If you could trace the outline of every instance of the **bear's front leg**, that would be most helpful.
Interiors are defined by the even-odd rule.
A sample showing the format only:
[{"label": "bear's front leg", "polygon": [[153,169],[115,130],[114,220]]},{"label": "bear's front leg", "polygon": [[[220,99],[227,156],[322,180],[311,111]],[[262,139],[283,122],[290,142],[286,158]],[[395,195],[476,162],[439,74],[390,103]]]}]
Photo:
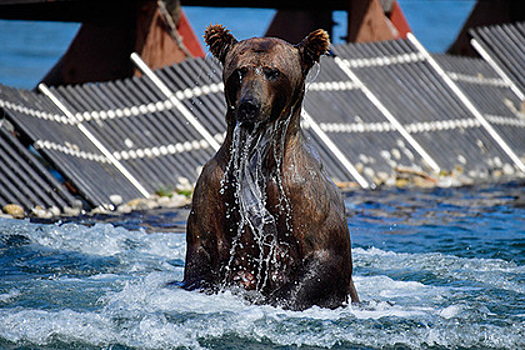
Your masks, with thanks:
[{"label": "bear's front leg", "polygon": [[211,261],[209,253],[205,250],[203,246],[188,246],[185,267],[183,285],[185,289],[191,290],[205,288],[210,288],[212,278]]},{"label": "bear's front leg", "polygon": [[193,195],[191,211],[187,220],[186,239],[187,250],[184,277],[184,286],[188,289],[206,288],[211,289],[215,288],[220,279],[220,267],[221,255],[228,254],[227,245],[225,249],[224,223],[226,210],[224,203],[224,199],[221,193],[221,181],[224,175],[224,168],[227,163],[224,157],[224,150],[222,149],[205,165],[197,182]]},{"label": "bear's front leg", "polygon": [[286,309],[297,310],[304,310],[315,305],[333,309],[341,306],[348,301],[348,287],[351,282],[351,275],[344,275],[348,272],[344,265],[344,259],[328,251],[324,250],[314,252],[307,257],[292,281],[274,293],[271,297],[275,306],[280,306]]},{"label": "bear's front leg", "polygon": [[[221,215],[216,215],[212,217],[210,213],[206,211],[198,210],[203,206],[196,206],[190,213],[187,222],[186,243],[187,247],[186,254],[184,276],[184,287],[189,290],[198,289],[215,289],[220,279],[220,270],[219,247],[223,239],[219,228],[223,223],[220,221]],[[211,218],[205,221],[199,220],[199,216]]]}]

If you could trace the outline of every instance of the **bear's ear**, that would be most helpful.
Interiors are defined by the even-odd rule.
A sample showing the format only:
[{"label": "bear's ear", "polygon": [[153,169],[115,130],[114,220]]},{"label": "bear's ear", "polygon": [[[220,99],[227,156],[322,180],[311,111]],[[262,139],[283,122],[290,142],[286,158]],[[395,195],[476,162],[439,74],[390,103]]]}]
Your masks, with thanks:
[{"label": "bear's ear", "polygon": [[228,52],[237,42],[234,36],[230,34],[230,31],[223,26],[218,24],[210,25],[206,28],[204,36],[205,43],[209,46],[211,53],[223,64]]},{"label": "bear's ear", "polygon": [[319,29],[312,32],[299,43],[296,46],[300,52],[303,63],[306,67],[306,71],[310,69],[314,64],[315,62],[319,62],[320,56],[328,52],[330,42],[328,33],[325,30]]}]

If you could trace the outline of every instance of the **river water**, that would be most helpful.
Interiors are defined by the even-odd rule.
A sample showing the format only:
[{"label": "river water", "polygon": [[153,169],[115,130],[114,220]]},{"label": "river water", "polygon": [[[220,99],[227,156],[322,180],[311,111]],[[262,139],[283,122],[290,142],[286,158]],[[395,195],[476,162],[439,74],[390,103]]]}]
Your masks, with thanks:
[{"label": "river water", "polygon": [[525,185],[516,183],[451,189],[358,191],[345,194],[345,200],[352,239],[355,270],[355,283],[363,303],[330,310],[315,307],[302,312],[294,312],[268,306],[255,306],[228,292],[214,295],[186,291],[168,283],[182,280],[185,251],[184,227],[187,210],[139,212],[123,216],[106,216],[82,217],[55,222],[34,222],[0,218],[0,349],[341,349],[524,349],[525,342]]},{"label": "river water", "polygon": [[[450,189],[358,191],[345,194],[349,225],[352,236],[356,286],[364,303],[333,310],[314,308],[299,313],[266,306],[251,305],[239,297],[228,293],[213,295],[185,291],[167,283],[182,280],[185,251],[184,226],[188,210],[137,212],[128,215],[81,217],[54,222],[38,222],[0,218],[0,349],[378,349],[525,349],[525,185],[520,183]],[[33,88],[63,53],[79,28],[77,24],[0,21],[0,83],[25,88]],[[430,51],[441,52],[452,42],[475,1],[449,1],[401,0],[401,4],[415,33]],[[266,10],[188,8],[186,12],[199,38],[208,23],[225,23],[238,38],[262,35],[274,12]],[[338,26],[333,37],[335,43],[344,30]],[[345,20],[339,12],[334,19],[343,24]]]}]

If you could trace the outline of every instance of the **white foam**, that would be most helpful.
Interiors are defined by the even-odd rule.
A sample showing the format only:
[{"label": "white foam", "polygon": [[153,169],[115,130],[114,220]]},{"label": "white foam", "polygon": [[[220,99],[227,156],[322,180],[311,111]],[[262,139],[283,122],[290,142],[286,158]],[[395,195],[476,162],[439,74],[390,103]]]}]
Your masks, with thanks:
[{"label": "white foam", "polygon": [[406,253],[398,253],[374,248],[368,249],[356,248],[352,251],[357,268],[360,264],[367,265],[372,265],[377,269],[385,271],[394,270],[414,271],[416,273],[428,272],[435,275],[439,278],[444,280],[459,281],[465,280],[470,281],[478,281],[484,284],[488,287],[493,287],[520,293],[525,293],[525,285],[509,278],[509,274],[516,274],[520,275],[525,273],[525,266],[518,266],[515,262],[498,259],[479,259],[475,258],[471,259],[437,253],[412,254]]},{"label": "white foam", "polygon": [[4,304],[8,303],[19,296],[21,293],[18,289],[14,289],[4,293],[0,294],[0,306],[3,302]]},{"label": "white foam", "polygon": [[459,315],[459,314],[464,308],[464,306],[460,305],[450,305],[439,312],[439,316],[440,316],[446,319],[450,319]]},{"label": "white foam", "polygon": [[[523,290],[517,277],[523,275],[523,268],[513,263],[495,259],[470,259],[436,253],[396,253],[375,248],[354,250],[356,287],[363,301],[363,305],[350,305],[333,310],[314,307],[302,312],[289,311],[265,305],[254,305],[229,292],[210,295],[166,285],[173,280],[182,280],[183,268],[174,259],[185,260],[185,235],[126,230],[107,224],[98,224],[91,227],[75,224],[43,225],[22,221],[0,219],[0,233],[10,235],[24,235],[33,245],[49,248],[46,252],[57,251],[76,252],[97,257],[114,257],[119,265],[109,272],[104,270],[89,276],[76,275],[42,279],[27,278],[22,284],[3,282],[0,297],[0,341],[28,347],[57,347],[58,343],[73,347],[110,347],[114,345],[143,349],[206,348],[205,343],[214,344],[215,339],[241,339],[231,347],[249,347],[251,343],[262,342],[285,346],[353,347],[380,348],[397,346],[415,349],[432,347],[453,348],[525,348],[523,315],[503,315],[493,309],[500,303],[504,307],[513,300],[498,300],[494,293],[501,290],[516,294]],[[32,293],[36,291],[51,301],[57,288],[74,293],[84,300],[73,306],[64,302],[43,306]],[[436,284],[421,278],[421,273],[434,274],[441,282]],[[464,281],[479,283],[476,291],[472,285],[463,286]]]},{"label": "white foam", "polygon": [[195,336],[191,335],[191,330],[185,329],[184,325],[179,325],[168,322],[164,316],[154,314],[138,315],[136,319],[116,319],[110,314],[101,314],[94,312],[79,312],[71,310],[54,311],[34,310],[24,310],[13,312],[0,311],[0,336],[7,341],[17,344],[34,344],[38,346],[52,345],[58,341],[65,343],[80,343],[98,347],[107,347],[113,344],[120,344],[126,346],[147,349],[173,348],[179,346],[185,346],[193,348],[200,348]]},{"label": "white foam", "polygon": [[45,247],[99,256],[112,256],[129,252],[146,254],[168,259],[184,259],[185,249],[185,236],[180,234],[166,233],[147,234],[144,230],[131,231],[121,227],[116,227],[110,224],[102,224],[98,223],[93,226],[87,226],[73,223],[44,225],[30,223],[26,221],[14,221],[14,226],[10,230],[30,232],[26,236],[33,242]]}]

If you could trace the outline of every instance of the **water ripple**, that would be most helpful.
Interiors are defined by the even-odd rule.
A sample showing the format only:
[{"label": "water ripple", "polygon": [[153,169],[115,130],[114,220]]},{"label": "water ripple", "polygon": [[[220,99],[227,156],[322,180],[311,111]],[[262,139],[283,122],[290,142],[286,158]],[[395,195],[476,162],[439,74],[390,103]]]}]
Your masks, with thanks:
[{"label": "water ripple", "polygon": [[[213,295],[182,290],[169,282],[182,280],[185,254],[185,236],[164,230],[166,213],[134,214],[105,222],[103,218],[82,218],[65,222],[48,223],[0,219],[0,348],[19,349],[356,349],[525,349],[524,187],[516,184],[486,187],[415,192],[406,191],[356,192],[348,195],[346,201],[354,247],[355,283],[364,303],[331,310],[314,307],[302,312],[294,312],[268,306],[254,305],[229,292]],[[125,225],[128,219],[134,227]]]}]

